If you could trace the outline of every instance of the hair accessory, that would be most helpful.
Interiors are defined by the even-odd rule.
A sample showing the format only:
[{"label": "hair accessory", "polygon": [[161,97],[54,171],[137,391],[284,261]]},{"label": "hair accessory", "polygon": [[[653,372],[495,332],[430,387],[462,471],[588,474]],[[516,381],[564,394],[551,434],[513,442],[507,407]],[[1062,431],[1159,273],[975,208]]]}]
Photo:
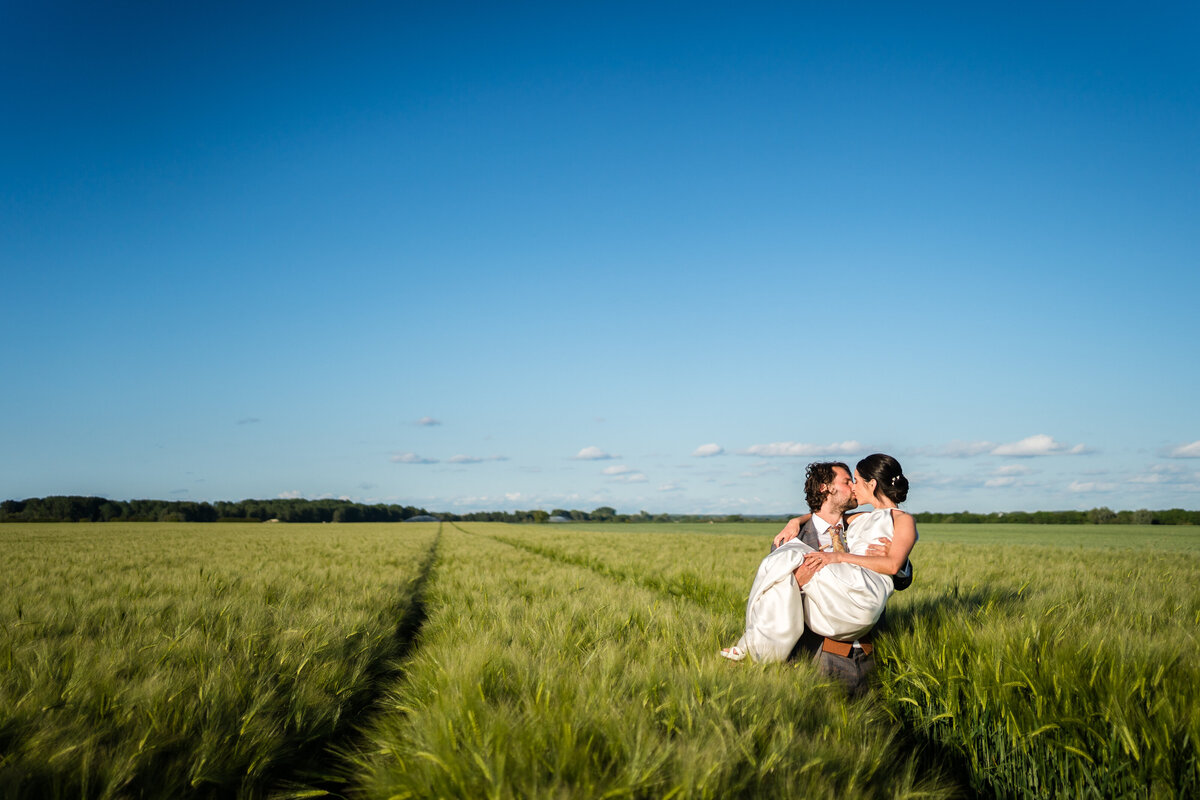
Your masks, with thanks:
[{"label": "hair accessory", "polygon": [[891,479],[891,483],[893,486],[896,485],[901,475],[896,475]]}]

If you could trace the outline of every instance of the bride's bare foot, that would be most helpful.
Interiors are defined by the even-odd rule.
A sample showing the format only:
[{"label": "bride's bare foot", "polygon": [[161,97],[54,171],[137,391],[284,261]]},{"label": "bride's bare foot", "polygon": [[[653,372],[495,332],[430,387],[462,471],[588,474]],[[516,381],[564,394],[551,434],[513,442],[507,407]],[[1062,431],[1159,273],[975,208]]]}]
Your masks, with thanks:
[{"label": "bride's bare foot", "polygon": [[737,646],[732,646],[732,647],[721,649],[720,654],[727,659],[733,661],[740,661],[746,658],[747,653]]}]

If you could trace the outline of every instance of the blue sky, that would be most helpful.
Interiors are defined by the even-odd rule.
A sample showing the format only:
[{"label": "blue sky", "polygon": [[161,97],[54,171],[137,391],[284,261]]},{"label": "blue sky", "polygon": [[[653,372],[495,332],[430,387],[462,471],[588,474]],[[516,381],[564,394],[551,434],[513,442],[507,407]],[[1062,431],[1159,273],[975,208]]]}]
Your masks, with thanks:
[{"label": "blue sky", "polygon": [[0,8],[0,261],[5,303],[0,319],[0,497],[72,494],[205,500],[324,495],[454,510],[614,506],[623,511],[777,513],[802,507],[801,477],[808,461],[892,452],[911,477],[911,510],[1190,507],[1200,506],[1200,371],[1197,366],[1200,247],[1200,12],[1194,4],[859,4],[358,4],[116,4],[43,3]]}]

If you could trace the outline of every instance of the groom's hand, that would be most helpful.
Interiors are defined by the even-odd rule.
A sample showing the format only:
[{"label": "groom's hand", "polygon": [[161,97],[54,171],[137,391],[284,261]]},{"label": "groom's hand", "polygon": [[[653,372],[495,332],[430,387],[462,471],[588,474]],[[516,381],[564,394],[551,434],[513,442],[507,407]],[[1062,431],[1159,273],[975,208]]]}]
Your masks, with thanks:
[{"label": "groom's hand", "polygon": [[867,547],[866,555],[871,556],[888,556],[890,552],[891,539],[886,537],[881,537]]},{"label": "groom's hand", "polygon": [[798,586],[803,587],[821,567],[822,565],[811,563],[807,560],[794,570],[794,577]]}]

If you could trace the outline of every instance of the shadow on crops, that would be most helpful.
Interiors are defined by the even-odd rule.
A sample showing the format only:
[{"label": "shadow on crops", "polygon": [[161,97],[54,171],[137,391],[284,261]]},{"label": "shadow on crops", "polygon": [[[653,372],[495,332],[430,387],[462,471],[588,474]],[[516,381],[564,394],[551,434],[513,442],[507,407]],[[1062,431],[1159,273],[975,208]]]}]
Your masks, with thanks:
[{"label": "shadow on crops", "polygon": [[956,583],[946,592],[938,594],[924,593],[915,600],[887,610],[885,622],[875,629],[898,635],[909,633],[919,627],[927,627],[932,623],[947,621],[953,619],[967,619],[983,614],[998,613],[1002,615],[1018,612],[1025,602],[1019,591],[1007,586],[987,587],[974,587],[964,590]]},{"label": "shadow on crops", "polygon": [[911,756],[915,764],[917,773],[944,789],[951,788],[952,797],[991,800],[995,797],[983,788],[972,787],[972,778],[964,758],[950,749],[919,735],[911,727],[903,726],[898,729],[894,742],[898,750]]},{"label": "shadow on crops", "polygon": [[[984,617],[995,619],[1020,615],[1026,602],[1020,592],[1008,586],[974,586],[964,590],[957,582],[941,592],[931,591],[922,593],[913,600],[889,609],[883,622],[876,630],[885,631],[887,636],[902,639],[911,635],[936,636],[953,628],[953,623],[964,623]],[[897,725],[897,746],[912,755],[921,773],[930,776],[937,775],[957,787],[959,796],[989,798],[993,796],[971,774],[961,753],[934,740],[915,728],[904,713],[892,713]],[[877,685],[872,700],[886,706],[891,705]],[[879,669],[887,669],[886,664],[880,664]]]}]

